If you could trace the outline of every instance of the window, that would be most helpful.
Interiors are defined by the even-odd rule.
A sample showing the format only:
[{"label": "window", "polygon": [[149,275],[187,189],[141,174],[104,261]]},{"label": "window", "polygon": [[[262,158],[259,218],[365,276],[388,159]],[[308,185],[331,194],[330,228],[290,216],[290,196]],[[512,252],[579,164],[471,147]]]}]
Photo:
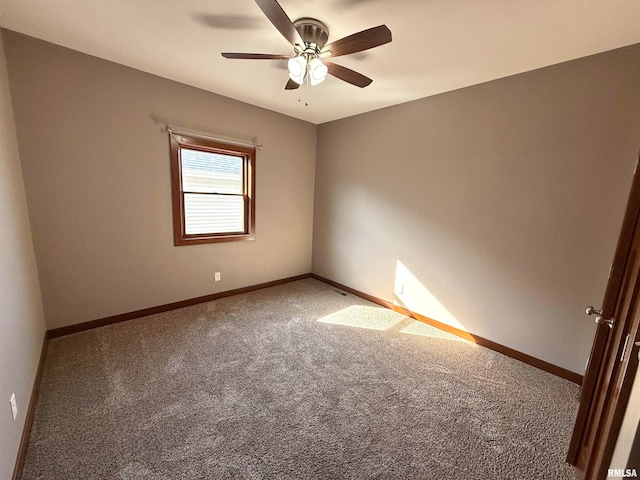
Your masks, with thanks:
[{"label": "window", "polygon": [[218,143],[195,137],[172,134],[170,138],[172,167],[172,179],[174,230],[174,242],[175,246],[230,241],[253,240],[255,220],[255,149]]}]

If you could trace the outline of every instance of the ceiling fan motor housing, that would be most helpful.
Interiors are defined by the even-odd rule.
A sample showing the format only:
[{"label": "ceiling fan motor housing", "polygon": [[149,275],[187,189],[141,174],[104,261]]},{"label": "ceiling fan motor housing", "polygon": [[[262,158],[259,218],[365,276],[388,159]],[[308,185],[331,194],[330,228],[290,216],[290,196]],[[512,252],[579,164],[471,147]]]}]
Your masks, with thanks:
[{"label": "ceiling fan motor housing", "polygon": [[325,45],[329,36],[329,31],[325,24],[316,19],[310,18],[302,18],[295,21],[294,25],[296,29],[305,43],[305,50],[312,49],[317,54]]}]

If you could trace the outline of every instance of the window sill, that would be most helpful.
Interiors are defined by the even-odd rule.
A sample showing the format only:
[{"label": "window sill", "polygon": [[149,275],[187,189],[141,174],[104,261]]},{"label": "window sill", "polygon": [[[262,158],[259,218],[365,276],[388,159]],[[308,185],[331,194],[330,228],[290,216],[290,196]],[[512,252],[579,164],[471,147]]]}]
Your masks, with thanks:
[{"label": "window sill", "polygon": [[180,246],[213,243],[243,241],[254,241],[255,239],[254,234],[234,234],[232,235],[199,236],[178,238],[174,238],[174,246]]}]

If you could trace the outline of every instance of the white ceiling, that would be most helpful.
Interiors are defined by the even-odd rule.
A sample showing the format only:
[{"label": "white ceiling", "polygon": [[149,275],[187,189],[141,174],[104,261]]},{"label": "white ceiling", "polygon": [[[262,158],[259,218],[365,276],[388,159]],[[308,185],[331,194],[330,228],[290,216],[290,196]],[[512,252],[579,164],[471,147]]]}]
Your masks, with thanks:
[{"label": "white ceiling", "polygon": [[329,42],[379,24],[386,24],[394,34],[392,43],[358,54],[336,58],[335,62],[365,74],[375,81],[363,90],[331,77],[319,86],[284,92],[287,74],[285,61],[228,60],[220,56],[220,52],[293,53],[288,43],[270,23],[253,0],[0,0],[0,26],[99,57],[315,123],[321,123],[436,94],[640,42],[640,0],[506,0],[502,1],[412,0],[280,0],[280,4],[293,21],[301,17],[315,17],[326,24],[330,31]]}]

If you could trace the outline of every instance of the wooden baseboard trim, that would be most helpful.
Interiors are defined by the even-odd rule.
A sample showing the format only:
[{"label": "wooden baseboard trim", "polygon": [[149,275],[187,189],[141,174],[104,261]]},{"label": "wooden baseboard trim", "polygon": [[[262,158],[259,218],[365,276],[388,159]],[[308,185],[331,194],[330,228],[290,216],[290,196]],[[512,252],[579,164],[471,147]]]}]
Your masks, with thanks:
[{"label": "wooden baseboard trim", "polygon": [[55,338],[99,327],[189,306],[287,283],[308,278],[312,278],[382,306],[403,314],[447,332],[538,368],[581,385],[584,376],[503,345],[416,313],[406,308],[352,288],[313,273],[309,273],[300,275],[208,295],[157,306],[54,329],[47,331],[47,338]]},{"label": "wooden baseboard trim", "polygon": [[126,321],[150,315],[169,311],[231,296],[250,292],[295,281],[310,278],[312,274],[308,273],[300,275],[276,280],[208,295],[203,296],[134,311],[63,327],[48,330],[47,335],[48,338],[55,338],[112,324]]},{"label": "wooden baseboard trim", "polygon": [[48,344],[48,338],[45,333],[38,366],[31,394],[19,447],[15,465],[12,477],[12,480],[19,480],[21,479],[32,427],[34,418],[37,400],[44,367],[44,363],[46,356]]},{"label": "wooden baseboard trim", "polygon": [[349,287],[316,274],[312,273],[310,276],[315,279],[384,307],[388,308],[427,324],[505,355],[580,385],[583,380],[583,376],[562,367],[553,364],[484,338],[416,313],[406,308]]}]

